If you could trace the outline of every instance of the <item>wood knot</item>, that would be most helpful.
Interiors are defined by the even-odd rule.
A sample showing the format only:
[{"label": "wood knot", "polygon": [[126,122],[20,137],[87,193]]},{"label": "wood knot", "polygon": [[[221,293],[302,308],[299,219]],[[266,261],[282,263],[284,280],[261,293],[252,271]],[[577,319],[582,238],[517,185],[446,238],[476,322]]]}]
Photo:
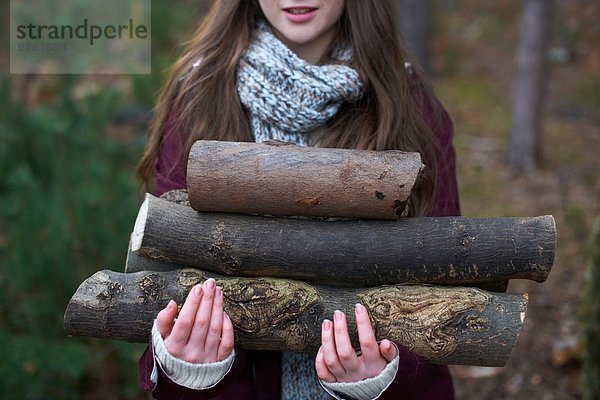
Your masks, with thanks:
[{"label": "wood knot", "polygon": [[157,274],[151,274],[146,276],[145,276],[140,280],[138,285],[140,290],[142,294],[138,300],[143,303],[150,301],[155,300],[159,298],[163,290],[163,284],[160,278]]},{"label": "wood knot", "polygon": [[232,254],[233,244],[231,241],[225,240],[224,233],[226,226],[223,222],[216,225],[211,235],[213,240],[209,248],[206,252],[207,256],[212,258],[221,262],[221,266],[226,274],[234,274],[238,272],[241,265],[240,261],[235,258]]},{"label": "wood knot", "polygon": [[109,300],[120,293],[124,290],[123,285],[117,282],[111,282],[106,285],[105,289],[95,297],[99,300]]},{"label": "wood knot", "polygon": [[398,216],[402,216],[403,213],[405,209],[407,202],[408,201],[404,201],[396,200],[394,202],[393,208],[395,212]]},{"label": "wood knot", "polygon": [[194,269],[183,269],[179,270],[178,279],[178,284],[188,289],[190,289],[197,284],[201,283],[207,278],[204,272]]},{"label": "wood knot", "polygon": [[305,206],[316,206],[320,204],[321,204],[319,199],[317,198],[304,198],[300,199],[296,202],[298,205]]},{"label": "wood knot", "polygon": [[162,250],[154,248],[142,248],[138,253],[143,256],[159,261],[168,263],[172,263],[173,261],[170,257],[165,254]]},{"label": "wood knot", "polygon": [[488,328],[487,327],[488,319],[483,317],[473,316],[469,316],[466,321],[466,325],[471,331],[476,332],[482,332],[487,330]]}]

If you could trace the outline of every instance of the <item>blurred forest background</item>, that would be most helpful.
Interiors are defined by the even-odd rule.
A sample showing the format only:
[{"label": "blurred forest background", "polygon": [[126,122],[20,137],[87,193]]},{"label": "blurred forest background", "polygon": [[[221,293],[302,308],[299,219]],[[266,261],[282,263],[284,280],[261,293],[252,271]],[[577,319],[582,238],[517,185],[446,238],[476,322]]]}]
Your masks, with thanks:
[{"label": "blurred forest background", "polygon": [[[146,399],[137,387],[137,360],[145,346],[119,342],[65,337],[62,325],[64,308],[80,282],[103,267],[123,271],[128,239],[140,201],[133,169],[142,151],[149,114],[166,70],[179,55],[179,44],[191,33],[206,10],[206,0],[152,0],[153,75],[129,76],[8,75],[8,48],[0,48],[0,243],[0,392],[3,399]],[[555,266],[546,283],[512,282],[508,291],[530,293],[529,307],[520,339],[506,368],[452,367],[458,399],[598,399],[600,348],[599,341],[600,177],[598,170],[600,150],[600,3],[594,0],[557,0],[544,57],[549,68],[544,83],[539,165],[522,171],[507,165],[516,66],[515,61],[521,30],[522,0],[432,0],[427,60],[435,91],[455,121],[458,173],[463,215],[475,217],[555,215],[558,229],[558,246]],[[8,2],[0,2],[1,32],[8,35]]]}]

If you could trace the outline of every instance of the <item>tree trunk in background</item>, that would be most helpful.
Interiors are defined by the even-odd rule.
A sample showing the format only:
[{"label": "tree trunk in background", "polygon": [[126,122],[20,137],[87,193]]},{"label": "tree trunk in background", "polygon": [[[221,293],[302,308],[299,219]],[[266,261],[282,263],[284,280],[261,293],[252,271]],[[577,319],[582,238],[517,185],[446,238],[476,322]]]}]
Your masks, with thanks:
[{"label": "tree trunk in background", "polygon": [[430,0],[400,0],[398,8],[398,21],[400,30],[406,44],[410,52],[419,63],[424,70],[428,73],[432,72],[430,52],[430,43],[432,19],[432,9]]},{"label": "tree trunk in background", "polygon": [[538,167],[541,153],[541,115],[546,74],[545,50],[549,35],[553,5],[553,0],[524,0],[520,42],[518,46],[516,57],[517,70],[514,82],[514,95],[512,117],[512,129],[507,158],[509,165],[518,170],[532,170]]}]

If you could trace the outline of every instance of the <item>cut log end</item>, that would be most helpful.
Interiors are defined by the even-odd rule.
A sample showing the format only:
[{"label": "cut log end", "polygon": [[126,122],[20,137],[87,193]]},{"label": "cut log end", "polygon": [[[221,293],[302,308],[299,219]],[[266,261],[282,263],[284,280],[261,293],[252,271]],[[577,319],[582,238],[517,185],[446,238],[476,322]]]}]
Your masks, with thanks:
[{"label": "cut log end", "polygon": [[130,234],[130,239],[128,243],[127,253],[125,263],[125,271],[127,274],[128,270],[128,266],[132,264],[131,255],[132,255],[131,250],[132,242],[132,238],[133,234]]},{"label": "cut log end", "polygon": [[[554,216],[550,215],[546,215],[542,217],[545,218],[549,227],[548,231],[553,233],[554,242],[552,248],[552,258],[550,264],[550,268],[554,263],[555,257],[555,253],[554,249],[556,249],[557,245],[557,236],[556,231],[557,233],[556,222]],[[549,270],[547,275],[546,273],[546,279],[548,275],[550,271]]]},{"label": "cut log end", "polygon": [[149,195],[147,194],[145,199],[141,206],[137,217],[135,223],[133,231],[131,235],[131,250],[134,252],[138,251],[142,245],[144,234],[148,213],[149,203]]},{"label": "cut log end", "polygon": [[528,293],[523,293],[521,297],[522,297],[522,303],[520,315],[521,323],[525,322],[524,321],[527,309],[528,301],[529,301],[529,297]]}]

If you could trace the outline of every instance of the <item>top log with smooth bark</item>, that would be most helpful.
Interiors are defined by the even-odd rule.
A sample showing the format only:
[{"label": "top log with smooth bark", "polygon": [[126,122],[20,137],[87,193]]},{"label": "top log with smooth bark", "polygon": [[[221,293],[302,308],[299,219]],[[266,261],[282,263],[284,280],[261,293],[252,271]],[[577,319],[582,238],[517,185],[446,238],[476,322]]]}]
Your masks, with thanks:
[{"label": "top log with smooth bark", "polygon": [[138,215],[132,236],[131,250],[138,255],[170,263],[236,276],[262,276],[300,279],[335,286],[367,286],[401,283],[459,284],[472,286],[478,283],[503,281],[510,279],[529,279],[542,282],[547,278],[553,263],[556,240],[555,220],[550,216],[527,218],[492,218],[476,219],[460,217],[432,218],[404,218],[394,221],[372,220],[328,221],[252,216],[237,214],[199,213],[188,207],[147,195]]},{"label": "top log with smooth bark", "polygon": [[393,150],[387,151],[374,151],[305,147],[279,141],[256,143],[213,141],[200,140],[192,146],[188,160],[187,177],[190,204],[196,211],[211,212],[226,212],[289,216],[298,215],[309,216],[363,218],[368,219],[397,219],[402,213],[423,166],[420,154]]}]

